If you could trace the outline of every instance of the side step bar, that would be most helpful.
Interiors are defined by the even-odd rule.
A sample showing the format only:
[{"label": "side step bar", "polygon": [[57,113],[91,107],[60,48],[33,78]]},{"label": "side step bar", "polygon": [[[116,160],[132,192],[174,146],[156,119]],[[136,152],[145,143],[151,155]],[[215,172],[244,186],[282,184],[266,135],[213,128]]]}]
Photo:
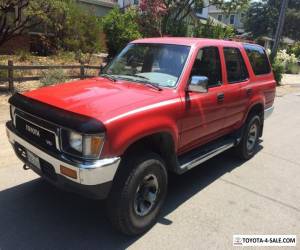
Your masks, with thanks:
[{"label": "side step bar", "polygon": [[196,151],[197,150],[193,150],[193,152],[187,154],[179,159],[179,167],[178,171],[179,173],[183,173],[193,168],[206,161],[223,152],[233,147],[238,143],[238,139],[228,139],[223,141],[212,144],[207,146],[201,147],[201,149]]}]

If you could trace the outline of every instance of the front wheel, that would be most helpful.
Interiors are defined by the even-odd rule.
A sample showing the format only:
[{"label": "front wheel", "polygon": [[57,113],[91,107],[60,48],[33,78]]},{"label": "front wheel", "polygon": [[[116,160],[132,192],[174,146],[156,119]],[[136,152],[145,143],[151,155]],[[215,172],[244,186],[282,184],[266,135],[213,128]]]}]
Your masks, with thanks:
[{"label": "front wheel", "polygon": [[247,160],[253,157],[257,149],[259,136],[260,136],[261,124],[261,120],[260,116],[256,115],[252,115],[247,121],[243,134],[241,141],[237,147],[236,148],[236,152],[239,157],[244,160]]},{"label": "front wheel", "polygon": [[160,211],[165,199],[167,192],[167,181],[168,183],[167,173],[164,162],[157,154],[149,152],[144,154],[141,156],[129,157],[123,162],[126,163],[119,167],[127,169],[124,171],[120,171],[116,179],[111,193],[108,200],[108,211],[109,217],[113,225],[121,232],[128,235],[135,235],[144,233],[148,230],[155,224]]}]

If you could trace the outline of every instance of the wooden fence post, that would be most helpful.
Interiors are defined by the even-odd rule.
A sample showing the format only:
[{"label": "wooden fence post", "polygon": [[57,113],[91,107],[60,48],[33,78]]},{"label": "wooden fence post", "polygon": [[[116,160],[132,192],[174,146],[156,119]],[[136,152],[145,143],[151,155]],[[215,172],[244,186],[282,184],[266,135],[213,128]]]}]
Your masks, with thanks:
[{"label": "wooden fence post", "polygon": [[9,87],[9,91],[13,92],[14,90],[14,83],[13,68],[13,62],[12,60],[8,60],[8,79]]},{"label": "wooden fence post", "polygon": [[80,69],[80,79],[84,79],[85,77],[85,69],[84,64],[85,63],[81,62]]}]

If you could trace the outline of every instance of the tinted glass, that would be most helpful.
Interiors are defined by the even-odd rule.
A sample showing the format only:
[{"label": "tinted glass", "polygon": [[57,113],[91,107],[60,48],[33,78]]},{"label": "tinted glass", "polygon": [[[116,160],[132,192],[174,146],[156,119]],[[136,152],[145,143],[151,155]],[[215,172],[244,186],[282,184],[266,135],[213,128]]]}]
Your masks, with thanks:
[{"label": "tinted glass", "polygon": [[238,48],[232,48],[226,47],[228,48],[224,48],[224,53],[226,66],[227,72],[227,79],[229,83],[241,82],[246,80],[249,77],[248,72],[240,51]]},{"label": "tinted glass", "polygon": [[193,66],[191,76],[206,76],[208,79],[208,83],[209,87],[220,85],[222,82],[221,64],[220,59],[219,51],[217,47],[207,47],[199,50],[198,54]]},{"label": "tinted glass", "polygon": [[174,87],[176,84],[181,74],[189,54],[190,48],[189,46],[162,44],[129,44],[112,62],[105,70],[104,73],[111,75],[117,78],[129,80],[133,82],[151,82],[159,85],[163,87]]},{"label": "tinted glass", "polygon": [[246,44],[244,46],[255,75],[260,75],[270,73],[271,71],[270,65],[265,51],[263,48],[255,45],[250,45]]}]

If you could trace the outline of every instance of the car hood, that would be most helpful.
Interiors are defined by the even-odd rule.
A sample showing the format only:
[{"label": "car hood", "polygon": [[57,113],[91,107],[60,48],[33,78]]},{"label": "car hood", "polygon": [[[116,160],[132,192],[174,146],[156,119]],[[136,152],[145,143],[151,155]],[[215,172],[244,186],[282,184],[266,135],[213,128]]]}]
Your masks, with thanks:
[{"label": "car hood", "polygon": [[163,91],[158,91],[141,84],[119,81],[115,83],[108,79],[99,77],[91,79],[76,81],[42,88],[23,94],[26,96],[47,104],[72,112],[95,118],[103,121],[103,120],[111,118],[112,114],[116,115],[121,112],[125,112],[144,105],[158,101],[157,98],[161,99]]}]

